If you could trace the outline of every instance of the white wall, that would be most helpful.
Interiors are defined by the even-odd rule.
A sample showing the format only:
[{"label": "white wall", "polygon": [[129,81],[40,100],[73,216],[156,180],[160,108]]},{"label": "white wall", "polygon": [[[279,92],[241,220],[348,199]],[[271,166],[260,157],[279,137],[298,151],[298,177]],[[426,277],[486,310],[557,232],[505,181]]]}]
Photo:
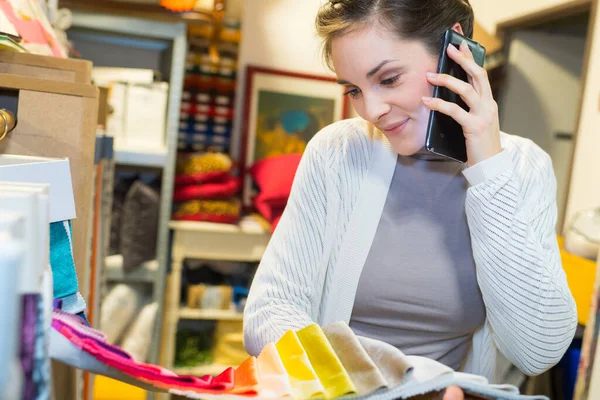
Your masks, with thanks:
[{"label": "white wall", "polygon": [[245,78],[246,65],[262,66],[293,71],[323,75],[333,75],[325,67],[321,57],[320,44],[315,33],[314,22],[319,6],[325,0],[246,0],[244,3],[242,33],[242,41],[240,47],[237,86],[237,92],[232,146],[233,156],[237,159],[240,148],[239,144],[241,123],[244,108]]},{"label": "white wall", "polygon": [[567,210],[567,221],[577,211],[596,207],[600,207],[600,94],[600,44],[600,10],[596,14],[594,35],[592,42],[586,82],[584,84],[584,96],[581,117],[577,133],[575,153]]},{"label": "white wall", "polygon": [[574,133],[578,113],[581,90],[580,80],[584,55],[585,37],[555,34],[549,35],[543,32],[525,30],[515,33],[512,38],[506,76],[506,84],[502,89],[500,124],[503,131],[532,139],[537,144],[551,156],[557,181],[558,227],[562,226],[562,222],[568,188],[568,181],[571,171],[571,161],[573,141],[567,140],[557,140],[555,136],[558,132]]},{"label": "white wall", "polygon": [[477,20],[488,32],[493,33],[496,31],[496,25],[501,22],[546,9],[576,1],[577,0],[469,0],[472,6]]}]

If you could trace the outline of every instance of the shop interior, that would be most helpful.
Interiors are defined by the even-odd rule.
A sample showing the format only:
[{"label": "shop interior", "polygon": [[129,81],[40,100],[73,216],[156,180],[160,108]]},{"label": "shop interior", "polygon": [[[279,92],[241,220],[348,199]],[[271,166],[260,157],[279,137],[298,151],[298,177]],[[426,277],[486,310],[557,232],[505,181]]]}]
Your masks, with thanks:
[{"label": "shop interior", "polygon": [[[319,42],[314,33],[314,18],[322,0],[0,0],[0,201],[3,182],[36,182],[48,175],[50,238],[59,222],[69,220],[73,266],[87,321],[137,362],[160,366],[180,376],[215,376],[244,364],[249,356],[243,345],[243,311],[253,277],[286,205],[298,163],[309,139],[326,124],[357,115],[320,57]],[[600,145],[600,19],[598,0],[469,0],[475,12],[474,39],[487,48],[485,65],[499,109],[500,130],[530,139],[550,155],[557,182],[557,234],[564,270],[578,310],[578,330],[562,361],[541,376],[528,377],[503,356],[497,361],[496,382],[515,386],[522,394],[547,396],[557,400],[600,399],[600,359],[597,355],[600,269],[600,170],[596,153]],[[62,356],[46,336],[47,394],[36,399],[91,400],[186,399],[182,392],[154,391],[151,385],[97,365],[89,354]],[[1,364],[11,365],[13,356],[0,339]],[[10,386],[11,368],[0,368],[0,388]],[[307,111],[315,102],[321,111],[315,118]],[[0,218],[0,231],[9,224]]]}]

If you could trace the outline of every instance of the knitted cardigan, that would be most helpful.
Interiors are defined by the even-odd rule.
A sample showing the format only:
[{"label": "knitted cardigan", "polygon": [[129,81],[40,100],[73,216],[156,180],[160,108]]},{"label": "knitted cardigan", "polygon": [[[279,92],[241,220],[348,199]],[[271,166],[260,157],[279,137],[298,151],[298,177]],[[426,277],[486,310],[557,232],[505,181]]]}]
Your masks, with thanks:
[{"label": "knitted cardigan", "polygon": [[[323,129],[309,142],[298,169],[286,210],[270,241],[253,281],[244,314],[244,343],[249,354],[258,355],[266,343],[275,342],[289,329],[300,329],[314,322],[323,326],[336,321],[349,322],[362,269],[373,240],[388,193],[397,157],[386,138],[361,119],[350,119],[335,123]],[[556,182],[549,156],[530,140],[501,133],[502,152],[463,171],[470,185],[465,202],[478,282],[486,309],[486,322],[473,334],[472,345],[462,371],[481,375],[493,382],[497,350],[501,352],[522,371],[529,375],[540,374],[557,363],[570,345],[577,325],[576,307],[563,271],[555,232],[556,216]]]}]

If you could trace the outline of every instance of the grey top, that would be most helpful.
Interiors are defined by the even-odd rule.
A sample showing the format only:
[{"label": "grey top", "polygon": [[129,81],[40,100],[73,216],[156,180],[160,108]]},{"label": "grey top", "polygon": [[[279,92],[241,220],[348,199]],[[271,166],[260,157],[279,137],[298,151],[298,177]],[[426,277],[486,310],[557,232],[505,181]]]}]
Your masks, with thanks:
[{"label": "grey top", "polygon": [[460,369],[469,351],[473,332],[485,323],[485,309],[477,280],[465,210],[465,201],[468,184],[462,173],[463,164],[427,156],[422,152],[413,157],[399,157],[380,221],[358,285],[350,326],[356,334],[378,339],[396,346],[406,354],[423,356],[434,359],[456,370]]}]

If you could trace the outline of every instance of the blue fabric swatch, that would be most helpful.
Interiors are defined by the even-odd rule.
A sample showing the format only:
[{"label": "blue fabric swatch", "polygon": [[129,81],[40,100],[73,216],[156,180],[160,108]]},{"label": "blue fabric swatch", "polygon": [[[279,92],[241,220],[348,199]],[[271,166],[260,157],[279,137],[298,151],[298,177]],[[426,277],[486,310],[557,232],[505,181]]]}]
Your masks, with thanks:
[{"label": "blue fabric swatch", "polygon": [[53,277],[53,284],[54,298],[61,298],[72,295],[78,292],[78,281],[74,261],[71,240],[71,226],[69,221],[50,223],[50,261]]}]

